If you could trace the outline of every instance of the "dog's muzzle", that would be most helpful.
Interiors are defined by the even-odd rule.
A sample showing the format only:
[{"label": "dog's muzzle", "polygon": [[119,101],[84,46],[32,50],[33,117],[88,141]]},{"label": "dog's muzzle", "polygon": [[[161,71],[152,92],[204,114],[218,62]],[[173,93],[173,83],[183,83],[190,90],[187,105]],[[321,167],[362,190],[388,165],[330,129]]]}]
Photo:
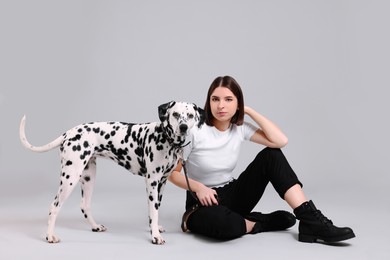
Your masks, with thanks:
[{"label": "dog's muzzle", "polygon": [[187,124],[182,124],[179,126],[180,134],[182,135],[186,135],[187,134],[188,126]]}]

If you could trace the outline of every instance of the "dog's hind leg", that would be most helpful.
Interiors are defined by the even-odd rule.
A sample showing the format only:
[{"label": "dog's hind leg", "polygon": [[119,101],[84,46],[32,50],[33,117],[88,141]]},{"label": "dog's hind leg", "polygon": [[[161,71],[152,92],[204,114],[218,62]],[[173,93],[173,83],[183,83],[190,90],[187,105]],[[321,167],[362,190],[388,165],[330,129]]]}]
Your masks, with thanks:
[{"label": "dog's hind leg", "polygon": [[90,224],[92,228],[92,231],[97,232],[102,232],[107,230],[103,225],[97,224],[92,216],[91,211],[91,203],[94,185],[96,177],[96,158],[92,157],[89,161],[87,165],[84,170],[80,180],[82,197],[80,206],[83,214]]},{"label": "dog's hind leg", "polygon": [[62,206],[73,190],[80,178],[80,173],[78,173],[74,170],[78,167],[71,167],[68,165],[62,165],[61,179],[60,186],[58,190],[57,194],[52,204],[51,204],[48,221],[48,227],[46,239],[49,243],[57,243],[61,240],[54,234],[54,230],[57,217]]}]

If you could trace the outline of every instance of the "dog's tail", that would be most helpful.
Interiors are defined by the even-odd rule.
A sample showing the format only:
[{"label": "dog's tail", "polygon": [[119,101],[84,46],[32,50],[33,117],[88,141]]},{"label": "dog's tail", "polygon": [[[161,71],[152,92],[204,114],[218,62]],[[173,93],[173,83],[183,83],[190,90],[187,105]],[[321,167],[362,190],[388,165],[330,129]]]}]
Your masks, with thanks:
[{"label": "dog's tail", "polygon": [[26,116],[23,116],[23,117],[20,124],[19,135],[21,142],[26,148],[35,152],[45,152],[57,147],[64,141],[64,137],[62,136],[59,137],[53,141],[47,144],[42,146],[36,147],[30,144],[27,139],[25,133],[25,126]]}]

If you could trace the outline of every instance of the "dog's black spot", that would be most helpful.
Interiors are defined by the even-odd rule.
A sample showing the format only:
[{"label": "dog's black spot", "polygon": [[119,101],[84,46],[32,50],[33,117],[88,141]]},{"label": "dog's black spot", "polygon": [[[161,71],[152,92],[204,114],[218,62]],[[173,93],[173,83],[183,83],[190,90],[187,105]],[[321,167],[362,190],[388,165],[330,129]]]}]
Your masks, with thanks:
[{"label": "dog's black spot", "polygon": [[81,135],[79,134],[78,134],[72,138],[68,139],[71,141],[77,141],[81,139]]},{"label": "dog's black spot", "polygon": [[141,147],[137,147],[134,152],[135,152],[136,155],[140,157],[143,157],[144,156],[144,152],[142,148]]},{"label": "dog's black spot", "polygon": [[124,140],[125,143],[128,143],[129,141],[129,137],[130,137],[132,132],[132,128],[134,124],[127,124],[128,127],[126,133]]},{"label": "dog's black spot", "polygon": [[156,210],[160,209],[159,208],[159,203],[155,203],[155,205],[154,205]]},{"label": "dog's black spot", "polygon": [[116,132],[117,131],[112,131],[110,132],[111,136],[115,136]]},{"label": "dog's black spot", "polygon": [[100,128],[98,126],[97,128],[93,128],[93,132],[97,134],[98,133],[100,132]]},{"label": "dog's black spot", "polygon": [[72,148],[73,151],[81,151],[81,146],[79,145],[74,145]]},{"label": "dog's black spot", "polygon": [[87,218],[88,218],[87,214],[84,214],[84,217]]},{"label": "dog's black spot", "polygon": [[145,176],[145,175],[147,172],[146,166],[145,168],[144,166],[140,168],[139,175],[141,176]]},{"label": "dog's black spot", "polygon": [[124,167],[128,170],[132,169],[131,168],[130,162],[127,161]]},{"label": "dog's black spot", "polygon": [[[91,151],[87,150],[86,149],[82,155],[80,155],[80,159],[83,160],[87,157],[86,156],[90,155],[91,153]],[[88,162],[86,161],[83,163],[85,164]]]},{"label": "dog's black spot", "polygon": [[162,168],[158,167],[156,169],[156,173],[159,173],[161,169]]},{"label": "dog's black spot", "polygon": [[90,181],[90,176],[85,176],[84,179],[87,183],[88,182]]},{"label": "dog's black spot", "polygon": [[107,134],[103,137],[107,140],[110,138],[110,134]]},{"label": "dog's black spot", "polygon": [[155,140],[155,136],[152,132],[152,134],[150,134],[148,138],[148,142],[149,144],[153,141]]},{"label": "dog's black spot", "polygon": [[66,166],[69,166],[73,164],[72,161],[68,160],[66,163]]},{"label": "dog's black spot", "polygon": [[79,134],[80,133],[83,131],[80,127],[78,130]]},{"label": "dog's black spot", "polygon": [[155,181],[151,183],[152,188],[153,187],[157,186],[157,182]]},{"label": "dog's black spot", "polygon": [[153,162],[154,156],[153,152],[150,152],[150,162]]},{"label": "dog's black spot", "polygon": [[134,132],[132,132],[131,136],[133,140],[133,142],[137,142],[137,138],[138,140],[136,133]]},{"label": "dog's black spot", "polygon": [[90,145],[89,144],[88,141],[84,141],[83,145],[85,149],[86,148]]},{"label": "dog's black spot", "polygon": [[101,136],[105,135],[105,131],[102,130],[100,133]]},{"label": "dog's black spot", "polygon": [[154,200],[153,196],[150,195],[149,198],[150,201],[153,201]]},{"label": "dog's black spot", "polygon": [[70,175],[66,175],[66,179],[69,179],[70,177]]}]

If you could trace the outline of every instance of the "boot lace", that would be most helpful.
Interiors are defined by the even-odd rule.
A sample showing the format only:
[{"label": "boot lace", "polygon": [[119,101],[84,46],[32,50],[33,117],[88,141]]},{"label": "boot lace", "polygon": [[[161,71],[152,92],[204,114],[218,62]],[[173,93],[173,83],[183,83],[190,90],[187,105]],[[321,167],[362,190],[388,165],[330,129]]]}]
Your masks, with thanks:
[{"label": "boot lace", "polygon": [[327,225],[328,226],[332,226],[333,224],[333,222],[325,216],[324,216],[320,210],[315,210],[314,213],[315,217],[320,221]]}]

